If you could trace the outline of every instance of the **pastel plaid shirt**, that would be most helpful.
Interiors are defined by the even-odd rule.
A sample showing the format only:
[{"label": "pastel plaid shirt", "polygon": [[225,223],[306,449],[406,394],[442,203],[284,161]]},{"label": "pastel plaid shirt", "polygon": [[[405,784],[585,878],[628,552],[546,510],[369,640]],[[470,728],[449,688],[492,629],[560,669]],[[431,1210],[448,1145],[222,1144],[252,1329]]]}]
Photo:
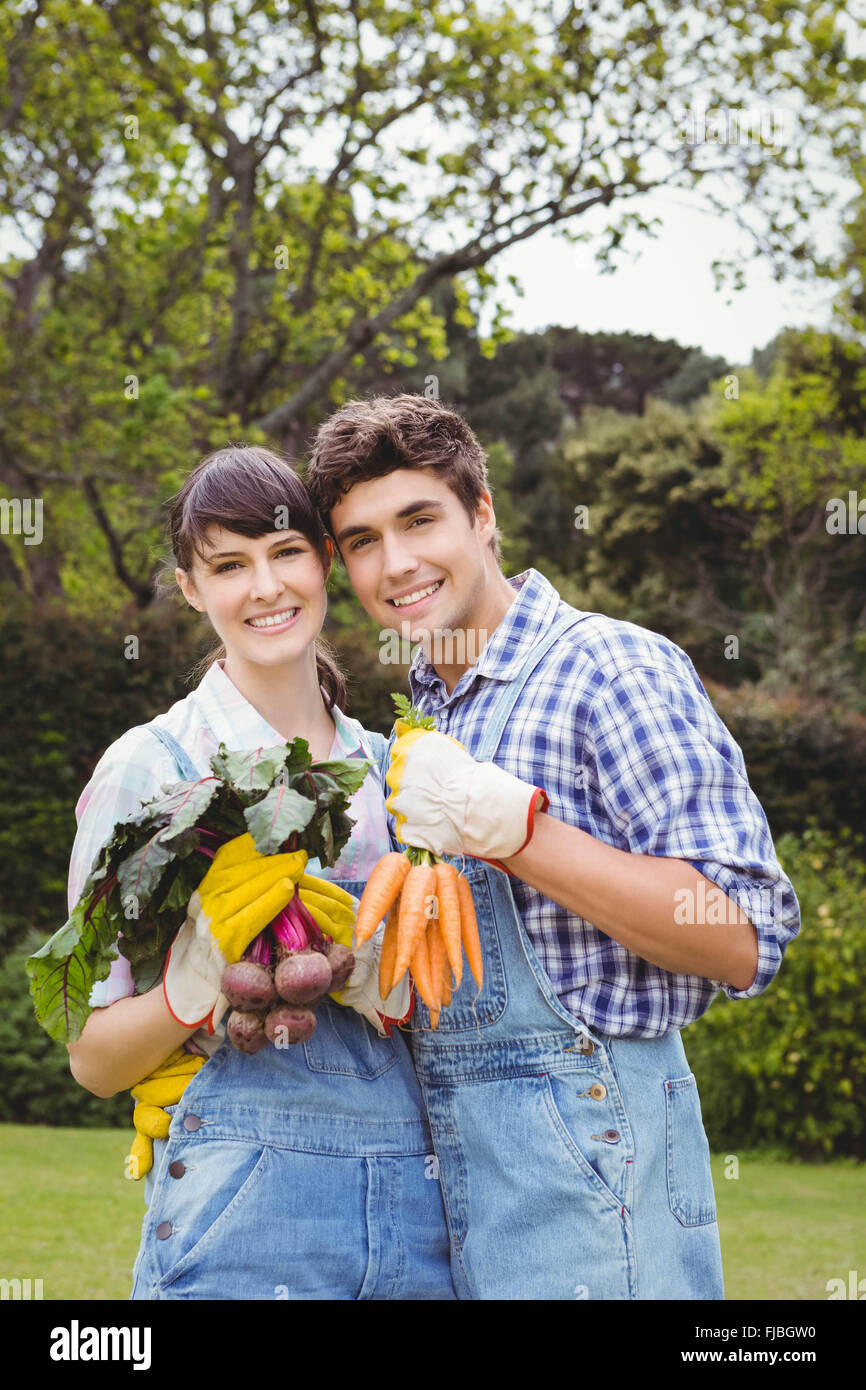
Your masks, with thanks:
[{"label": "pastel plaid shirt", "polygon": [[[71,854],[68,881],[68,904],[70,913],[80,896],[94,860],[111,835],[114,825],[138,812],[142,801],[157,796],[163,785],[182,780],[177,765],[165,746],[148,730],[134,726],[113,743],[101,757],[76,806],[77,832]],[[209,774],[209,760],[222,741],[230,751],[273,746],[287,742],[254,708],[215,661],[195,690],[154,720],[176,738],[202,776]],[[335,866],[325,870],[316,859],[309,862],[309,871],[334,880],[365,880],[380,857],[391,849],[378,769],[373,768],[351,800],[348,813],[357,823]],[[336,727],[330,758],[372,757],[362,725],[335,707],[332,711]],[[128,961],[118,954],[106,980],[94,984],[90,998],[91,1007],[104,1007],[134,992]],[[221,1028],[211,1037],[204,1027],[191,1036],[209,1054],[224,1038]]]},{"label": "pastel plaid shirt", "polygon": [[[738,990],[724,982],[666,971],[643,960],[584,920],[514,876],[509,883],[528,935],[564,1007],[598,1031],[615,1036],[658,1037],[703,1015],[720,988],[731,999],[752,998],[767,988],[779,969],[786,945],[799,932],[800,914],[796,893],[778,861],[764,811],[749,784],[742,752],[715,711],[688,655],[668,638],[641,627],[597,613],[582,613],[579,625],[563,635],[531,673],[507,724],[493,762],[524,781],[544,788],[550,800],[548,814],[624,851],[686,860],[740,907],[757,930],[759,959],[755,979],[748,989]],[[451,695],[421,652],[409,671],[413,703],[436,719],[437,728],[475,751],[496,698],[560,614],[574,613],[540,572],[532,569],[508,581],[518,594],[474,663],[461,677]],[[676,901],[677,921],[726,922],[735,915],[713,887]]]}]

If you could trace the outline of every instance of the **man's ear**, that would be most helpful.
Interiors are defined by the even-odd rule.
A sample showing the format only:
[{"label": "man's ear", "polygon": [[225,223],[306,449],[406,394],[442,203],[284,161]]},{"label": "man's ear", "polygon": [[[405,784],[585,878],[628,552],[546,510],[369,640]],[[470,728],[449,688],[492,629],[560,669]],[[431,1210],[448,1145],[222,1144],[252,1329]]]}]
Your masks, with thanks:
[{"label": "man's ear", "polygon": [[481,493],[476,511],[476,521],[479,528],[479,535],[482,543],[487,544],[496,532],[496,519],[490,492],[485,490]]}]

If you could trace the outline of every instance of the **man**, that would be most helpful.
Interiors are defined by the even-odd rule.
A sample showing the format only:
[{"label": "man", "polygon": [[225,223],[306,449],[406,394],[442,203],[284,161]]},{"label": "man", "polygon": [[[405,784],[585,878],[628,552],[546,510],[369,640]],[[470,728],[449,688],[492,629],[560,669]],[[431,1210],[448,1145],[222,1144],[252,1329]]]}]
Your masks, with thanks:
[{"label": "man", "polygon": [[722,1299],[724,1292],[713,1186],[697,1090],[679,1031],[705,1012],[720,987],[732,999],[752,998],[768,987],[800,922],[797,898],[777,859],[764,812],[749,786],[741,751],[718,718],[687,654],[665,637],[626,622],[570,608],[534,568],[510,580],[503,576],[483,450],[462,418],[435,400],[407,394],[349,403],[320,426],[309,462],[308,483],[334,537],[356,595],[381,626],[424,643],[408,675],[414,704],[435,718],[438,732],[395,741],[388,778],[398,839],[455,859],[470,880],[479,925],[485,974],[478,994],[468,973],[432,1032],[424,1003],[416,1002],[413,1054],[430,1119],[452,1244],[453,1277],[460,1296],[471,1299]]}]

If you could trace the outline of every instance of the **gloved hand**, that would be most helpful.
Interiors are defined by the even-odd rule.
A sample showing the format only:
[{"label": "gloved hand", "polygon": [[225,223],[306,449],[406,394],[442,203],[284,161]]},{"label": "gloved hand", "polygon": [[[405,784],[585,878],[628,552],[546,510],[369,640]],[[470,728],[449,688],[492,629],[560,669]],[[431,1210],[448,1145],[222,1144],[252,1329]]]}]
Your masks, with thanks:
[{"label": "gloved hand", "polygon": [[250,943],[293,898],[296,883],[303,874],[308,857],[305,851],[266,856],[256,850],[251,834],[244,834],[220,847],[197,891],[190,898],[187,916],[168,953],[162,988],[170,1012],[183,1026],[194,1027],[207,1023],[211,1035],[228,1005],[219,988],[225,965],[239,961]]},{"label": "gloved hand", "polygon": [[162,1107],[179,1102],[186,1087],[208,1059],[186,1052],[181,1046],[147,1077],[143,1079],[130,1092],[137,1101],[133,1115],[136,1135],[127,1159],[127,1176],[138,1181],[149,1172],[153,1163],[153,1138],[167,1138],[171,1118]]},{"label": "gloved hand", "polygon": [[385,999],[380,996],[378,984],[379,966],[385,927],[380,925],[375,934],[354,952],[356,964],[347,985],[341,990],[332,995],[338,1002],[354,1009],[367,1019],[381,1036],[387,1036],[389,1031],[384,1025],[381,1016],[401,1023],[410,1010],[411,995],[408,971]]},{"label": "gloved hand", "polygon": [[392,791],[385,804],[396,817],[396,838],[402,842],[441,855],[469,855],[495,863],[519,852],[531,839],[535,810],[545,810],[550,801],[544,791],[517,778],[488,761],[477,761],[456,740],[433,731],[415,730],[400,736],[394,743],[386,780]]},{"label": "gloved hand", "polygon": [[298,882],[297,889],[300,899],[322,931],[336,942],[351,948],[354,922],[357,914],[358,901],[338,884],[317,876],[304,873]]}]

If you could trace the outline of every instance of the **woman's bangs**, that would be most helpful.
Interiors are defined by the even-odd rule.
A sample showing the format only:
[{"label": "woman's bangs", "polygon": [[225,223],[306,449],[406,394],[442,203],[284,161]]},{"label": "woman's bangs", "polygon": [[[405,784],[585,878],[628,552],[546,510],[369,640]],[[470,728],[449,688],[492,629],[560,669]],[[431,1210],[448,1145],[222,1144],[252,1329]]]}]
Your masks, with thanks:
[{"label": "woman's bangs", "polygon": [[214,524],[250,538],[255,538],[280,530],[301,532],[318,550],[324,545],[324,530],[303,483],[291,467],[276,456],[252,449],[232,449],[213,456],[196,480],[184,502],[182,530],[203,560],[208,528]]}]

